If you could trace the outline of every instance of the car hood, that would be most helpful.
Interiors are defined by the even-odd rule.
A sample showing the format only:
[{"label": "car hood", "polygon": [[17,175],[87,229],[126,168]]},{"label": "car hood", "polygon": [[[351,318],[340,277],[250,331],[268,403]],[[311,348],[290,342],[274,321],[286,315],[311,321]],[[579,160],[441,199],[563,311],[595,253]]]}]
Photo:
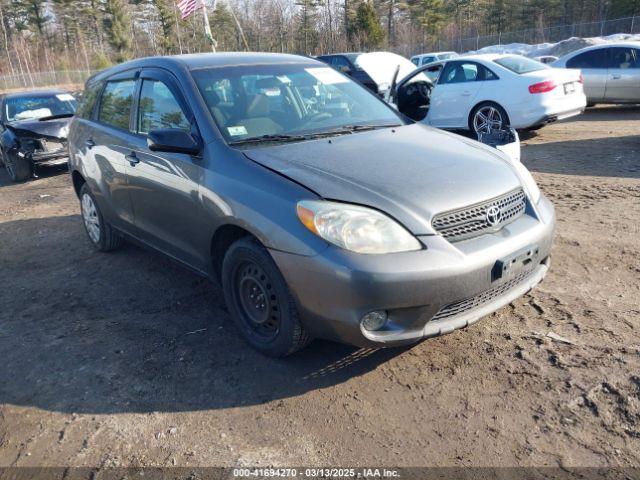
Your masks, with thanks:
[{"label": "car hood", "polygon": [[318,140],[244,150],[245,155],[252,160],[308,188],[324,199],[333,200],[369,206],[385,212],[398,220],[415,235],[432,234],[431,220],[434,214],[475,204],[508,192],[522,185],[509,160],[496,150],[469,139],[419,124],[414,124],[391,129],[383,129]]},{"label": "car hood", "polygon": [[356,60],[356,65],[363,70],[380,86],[388,87],[391,85],[396,69],[399,69],[398,79],[407,76],[417,68],[412,62],[401,56],[390,52],[373,52],[359,55]]},{"label": "car hood", "polygon": [[64,118],[60,118],[48,120],[40,120],[36,119],[32,120],[15,121],[8,124],[7,127],[14,131],[18,135],[49,137],[59,139],[66,139],[68,134],[68,129],[70,122],[73,117],[66,117]]}]

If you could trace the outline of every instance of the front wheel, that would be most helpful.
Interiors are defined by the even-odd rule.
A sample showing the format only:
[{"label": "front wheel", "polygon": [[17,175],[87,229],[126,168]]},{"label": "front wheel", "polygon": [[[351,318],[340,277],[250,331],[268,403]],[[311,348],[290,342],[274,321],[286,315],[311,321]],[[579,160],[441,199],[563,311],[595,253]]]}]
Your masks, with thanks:
[{"label": "front wheel", "polygon": [[93,195],[90,191],[86,183],[81,187],[80,194],[81,213],[86,232],[92,244],[100,251],[105,252],[113,250],[119,247],[122,242],[122,237],[106,222],[105,222]]},{"label": "front wheel", "polygon": [[10,178],[14,182],[22,182],[28,180],[32,175],[32,169],[31,162],[26,157],[22,157],[8,153],[6,153],[2,149],[2,160]]},{"label": "front wheel", "polygon": [[500,105],[490,102],[480,104],[474,108],[469,117],[469,129],[477,135],[481,133],[490,133],[496,130],[503,130],[509,126],[509,119],[507,113]]},{"label": "front wheel", "polygon": [[235,242],[229,249],[224,258],[222,268],[222,283],[226,304],[234,321],[250,345],[265,355],[276,357],[283,357],[291,354],[307,345],[312,340],[301,324],[295,303],[284,279],[277,266],[265,248],[253,238],[245,237]]}]

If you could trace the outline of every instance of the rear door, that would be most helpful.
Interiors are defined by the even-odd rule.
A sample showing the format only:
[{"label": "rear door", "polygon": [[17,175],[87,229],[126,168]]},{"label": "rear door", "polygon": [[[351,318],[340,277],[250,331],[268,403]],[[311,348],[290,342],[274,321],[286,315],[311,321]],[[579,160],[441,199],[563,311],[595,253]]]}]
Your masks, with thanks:
[{"label": "rear door", "polygon": [[584,90],[589,102],[594,103],[605,100],[605,92],[608,74],[608,48],[598,48],[581,53],[567,60],[566,65],[567,68],[576,68],[582,71],[584,82]]},{"label": "rear door", "polygon": [[77,141],[84,150],[86,167],[91,181],[96,182],[94,191],[103,213],[113,225],[129,232],[133,230],[133,213],[127,178],[128,163],[125,157],[131,150],[135,142],[135,137],[130,129],[134,95],[138,70],[132,70],[110,78],[106,82],[102,91],[95,115],[95,120],[88,125],[83,138]]},{"label": "rear door", "polygon": [[484,83],[482,77],[483,67],[479,63],[468,61],[449,61],[445,66],[431,95],[431,101],[427,121],[431,125],[446,128],[466,128],[468,112],[479,93]]},{"label": "rear door", "polygon": [[135,139],[128,154],[129,183],[136,227],[141,239],[173,257],[201,270],[206,270],[206,259],[203,255],[200,201],[199,188],[203,175],[202,158],[180,153],[152,152],[147,146],[147,134],[153,130],[174,128],[197,134],[197,127],[189,106],[177,82],[171,73],[162,69],[149,68],[142,71],[137,95],[136,110],[133,123]]},{"label": "rear door", "polygon": [[605,101],[614,103],[618,102],[623,103],[636,102],[640,101],[640,50],[632,47],[610,47],[610,57],[605,93]]}]

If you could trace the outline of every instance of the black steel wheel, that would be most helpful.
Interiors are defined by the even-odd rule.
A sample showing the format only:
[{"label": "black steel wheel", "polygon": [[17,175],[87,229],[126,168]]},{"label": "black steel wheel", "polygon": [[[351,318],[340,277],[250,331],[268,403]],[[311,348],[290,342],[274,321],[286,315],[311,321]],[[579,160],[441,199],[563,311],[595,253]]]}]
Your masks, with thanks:
[{"label": "black steel wheel", "polygon": [[245,237],[232,244],[226,252],[222,267],[222,282],[226,303],[232,318],[249,344],[264,354],[273,357],[283,357],[291,354],[307,345],[312,340],[300,322],[296,305],[282,274],[266,249],[253,237]]}]

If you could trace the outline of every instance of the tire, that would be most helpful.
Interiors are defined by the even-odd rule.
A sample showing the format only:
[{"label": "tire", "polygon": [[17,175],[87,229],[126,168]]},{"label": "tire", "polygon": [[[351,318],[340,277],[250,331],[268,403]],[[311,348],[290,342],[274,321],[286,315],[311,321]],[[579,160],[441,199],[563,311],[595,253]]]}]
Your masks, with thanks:
[{"label": "tire", "polygon": [[[469,130],[477,135],[479,132],[488,133],[490,129],[502,129],[509,126],[510,123],[508,115],[504,108],[493,102],[483,102],[474,107],[469,116],[468,125]],[[478,123],[476,118],[480,112],[484,112],[485,115],[490,122],[485,129],[479,130],[476,128]]]},{"label": "tire", "polygon": [[3,149],[2,156],[4,165],[10,178],[14,182],[22,182],[28,180],[32,175],[32,167],[30,161],[26,158],[15,155],[6,154]]},{"label": "tire", "polygon": [[301,324],[295,302],[283,277],[277,266],[265,248],[256,240],[250,237],[245,237],[232,244],[225,254],[222,267],[222,283],[226,304],[234,321],[247,341],[253,348],[270,357],[285,357],[303,348],[312,340]]},{"label": "tire", "polygon": [[80,201],[81,213],[85,230],[90,241],[97,250],[104,252],[112,251],[120,247],[123,241],[122,237],[104,220],[94,196],[90,191],[86,183],[81,186],[79,195]]}]

